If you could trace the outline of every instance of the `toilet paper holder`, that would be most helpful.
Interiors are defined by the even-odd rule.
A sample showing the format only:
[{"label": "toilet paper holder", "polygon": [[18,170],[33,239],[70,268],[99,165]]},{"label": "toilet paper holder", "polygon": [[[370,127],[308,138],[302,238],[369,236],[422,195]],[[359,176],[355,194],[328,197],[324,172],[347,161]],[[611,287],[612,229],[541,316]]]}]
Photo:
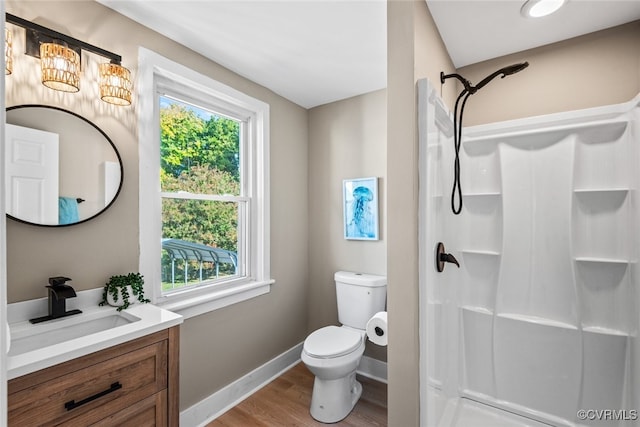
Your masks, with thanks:
[{"label": "toilet paper holder", "polygon": [[388,342],[387,339],[388,335],[387,314],[386,310],[375,314],[371,317],[367,323],[366,328],[366,334],[371,342],[378,345],[386,346]]}]

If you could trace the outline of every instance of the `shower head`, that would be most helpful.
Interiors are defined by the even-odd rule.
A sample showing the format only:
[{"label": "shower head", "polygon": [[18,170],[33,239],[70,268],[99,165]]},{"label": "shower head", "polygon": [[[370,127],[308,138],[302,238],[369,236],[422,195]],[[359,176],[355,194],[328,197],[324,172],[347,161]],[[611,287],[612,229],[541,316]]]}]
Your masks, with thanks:
[{"label": "shower head", "polygon": [[529,63],[525,61],[524,63],[513,64],[513,65],[505,67],[501,70],[504,72],[504,76],[514,74],[520,71],[521,71],[529,66]]},{"label": "shower head", "polygon": [[478,91],[493,79],[502,73],[502,78],[503,78],[509,75],[514,74],[526,68],[530,64],[527,62],[523,62],[525,63],[520,63],[511,65],[500,69],[485,78],[481,81],[476,86],[472,86],[469,92],[472,94]]},{"label": "shower head", "polygon": [[[500,69],[491,74],[474,86],[466,79],[457,73],[448,74],[440,73],[440,80],[443,85],[448,78],[455,78],[461,82],[464,88],[458,96],[454,108],[454,119],[453,124],[455,160],[454,161],[454,181],[451,199],[452,212],[456,215],[460,214],[462,210],[462,192],[460,184],[460,167],[459,152],[461,144],[462,134],[462,120],[465,105],[470,95],[475,93],[500,74],[503,78],[509,75],[514,74],[528,67],[529,62],[514,64]],[[460,110],[457,109],[460,104]],[[438,116],[436,108],[436,117]],[[457,198],[457,207],[456,204],[456,196]]]}]

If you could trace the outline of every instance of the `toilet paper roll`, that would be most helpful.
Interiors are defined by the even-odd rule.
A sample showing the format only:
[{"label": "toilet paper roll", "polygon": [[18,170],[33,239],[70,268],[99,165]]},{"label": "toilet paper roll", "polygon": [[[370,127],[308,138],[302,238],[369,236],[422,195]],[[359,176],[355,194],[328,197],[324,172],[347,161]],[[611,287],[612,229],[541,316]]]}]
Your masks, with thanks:
[{"label": "toilet paper roll", "polygon": [[375,314],[367,323],[366,328],[366,332],[368,337],[370,341],[377,345],[386,346],[388,343],[387,332],[388,334],[387,311],[383,311]]}]

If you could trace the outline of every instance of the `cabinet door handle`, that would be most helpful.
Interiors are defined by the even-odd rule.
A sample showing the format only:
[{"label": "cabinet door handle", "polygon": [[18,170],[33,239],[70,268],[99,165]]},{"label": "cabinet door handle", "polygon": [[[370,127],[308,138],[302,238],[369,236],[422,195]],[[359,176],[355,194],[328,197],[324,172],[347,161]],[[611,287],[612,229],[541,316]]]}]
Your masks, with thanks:
[{"label": "cabinet door handle", "polygon": [[75,399],[65,403],[65,408],[69,411],[104,396],[122,388],[122,385],[118,382],[114,382],[116,383],[112,383],[109,389],[101,391],[78,402],[75,402]]}]

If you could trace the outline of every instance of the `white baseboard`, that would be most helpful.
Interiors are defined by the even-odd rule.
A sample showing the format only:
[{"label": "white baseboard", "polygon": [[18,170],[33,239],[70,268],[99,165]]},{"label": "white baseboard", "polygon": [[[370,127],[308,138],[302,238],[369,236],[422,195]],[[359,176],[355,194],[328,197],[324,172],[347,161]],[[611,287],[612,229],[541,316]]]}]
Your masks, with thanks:
[{"label": "white baseboard", "polygon": [[[181,412],[180,417],[180,425],[184,427],[203,427],[263,387],[299,362],[303,344],[300,343],[213,394]],[[387,373],[387,363],[364,356],[361,361],[357,372],[361,375],[386,383]]]},{"label": "white baseboard", "polygon": [[367,356],[363,356],[357,369],[357,373],[361,375],[375,380],[387,384],[387,363]]},{"label": "white baseboard", "polygon": [[186,427],[204,426],[230,409],[279,376],[284,372],[299,362],[303,344],[301,343],[257,368],[201,401],[181,412],[180,417],[180,425]]}]

